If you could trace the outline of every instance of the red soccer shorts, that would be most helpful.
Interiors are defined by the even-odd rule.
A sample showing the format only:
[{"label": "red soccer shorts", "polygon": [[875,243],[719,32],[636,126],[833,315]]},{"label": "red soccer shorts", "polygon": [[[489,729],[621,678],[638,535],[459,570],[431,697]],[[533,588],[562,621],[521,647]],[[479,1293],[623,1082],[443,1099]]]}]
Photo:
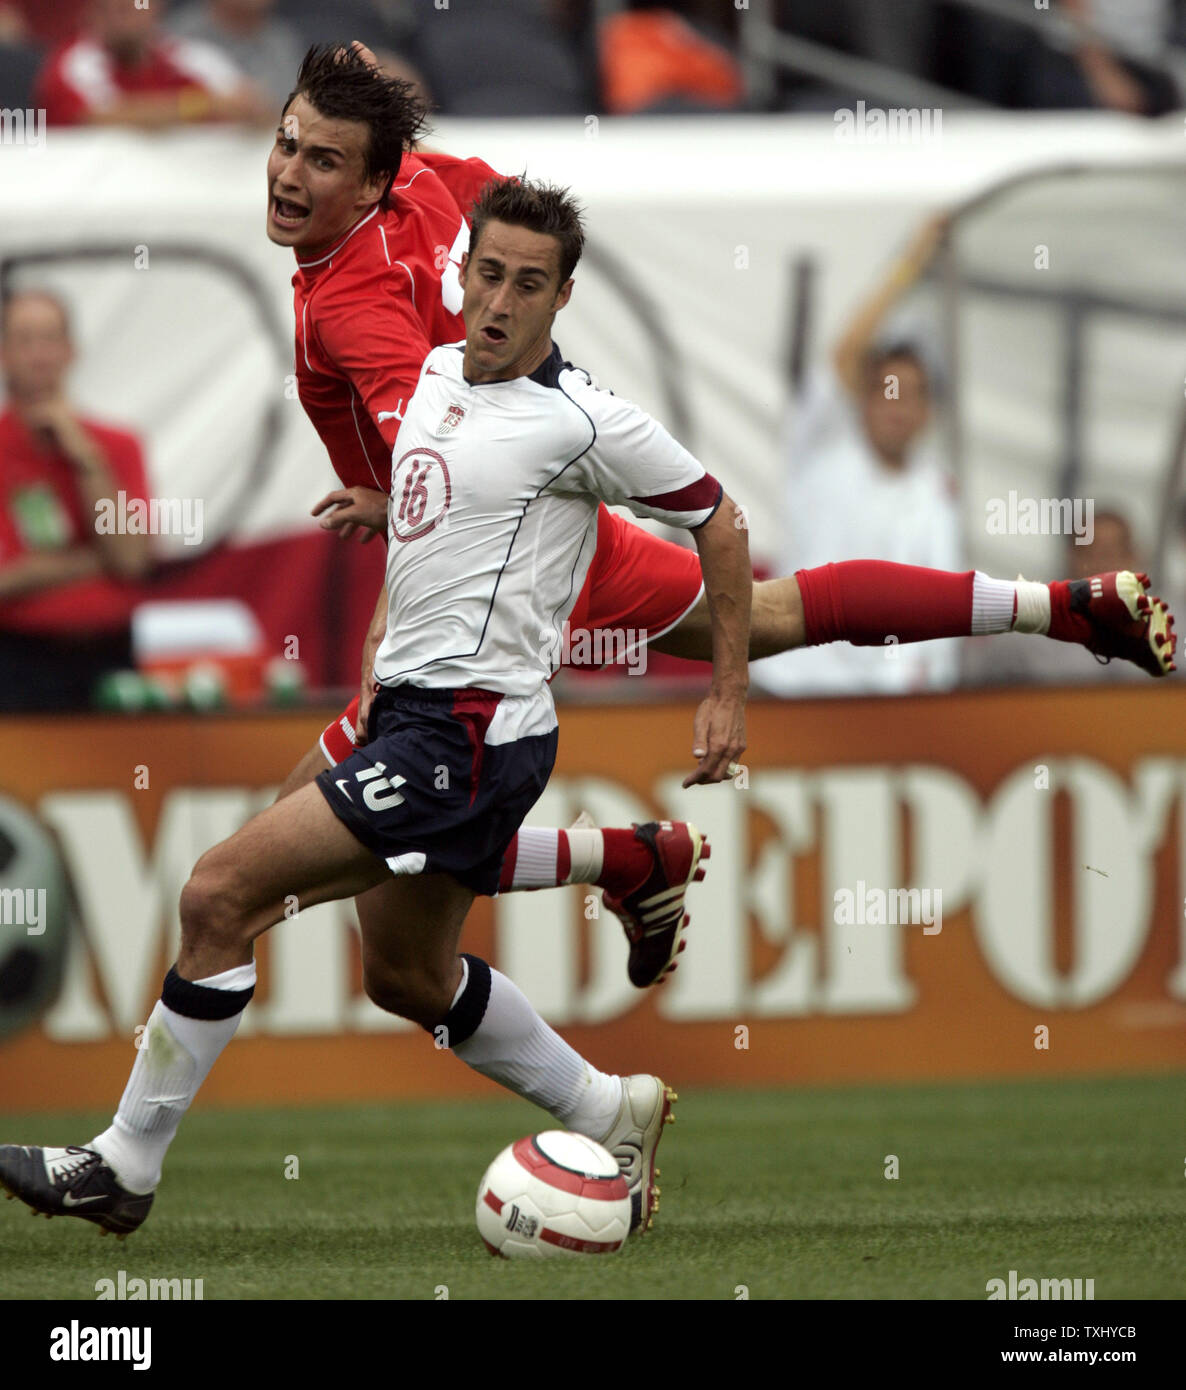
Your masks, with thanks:
[{"label": "red soccer shorts", "polygon": [[[603,653],[655,639],[676,626],[698,601],[703,588],[698,552],[660,538],[603,507],[599,507],[597,545],[584,585],[569,618],[563,665],[602,665]],[[357,748],[355,733],[359,702],[356,696],[340,716],[328,725],[320,737],[321,750],[332,766],[347,759]]]}]

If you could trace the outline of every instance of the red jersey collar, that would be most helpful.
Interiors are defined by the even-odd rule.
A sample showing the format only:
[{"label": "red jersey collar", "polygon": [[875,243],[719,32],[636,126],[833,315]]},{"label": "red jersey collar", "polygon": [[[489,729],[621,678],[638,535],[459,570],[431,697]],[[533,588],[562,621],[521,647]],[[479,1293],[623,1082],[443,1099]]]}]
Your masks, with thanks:
[{"label": "red jersey collar", "polygon": [[328,251],[312,259],[304,260],[297,254],[296,259],[299,271],[314,271],[326,266],[334,256],[338,254],[351,238],[368,223],[377,216],[381,208],[377,203],[371,211],[358,220],[347,232],[337,244]]}]

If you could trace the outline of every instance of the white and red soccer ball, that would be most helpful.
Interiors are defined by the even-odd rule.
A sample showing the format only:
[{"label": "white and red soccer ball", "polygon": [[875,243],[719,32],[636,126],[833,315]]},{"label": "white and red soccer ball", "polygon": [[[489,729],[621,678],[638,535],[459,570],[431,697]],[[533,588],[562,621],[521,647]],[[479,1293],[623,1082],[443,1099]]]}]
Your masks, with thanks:
[{"label": "white and red soccer ball", "polygon": [[514,1258],[615,1253],[624,1245],[630,1229],[631,1205],[627,1184],[614,1157],[597,1143],[579,1134],[563,1131],[548,1131],[520,1139],[502,1151],[489,1166],[479,1186],[476,1210],[478,1230],[491,1254]]}]

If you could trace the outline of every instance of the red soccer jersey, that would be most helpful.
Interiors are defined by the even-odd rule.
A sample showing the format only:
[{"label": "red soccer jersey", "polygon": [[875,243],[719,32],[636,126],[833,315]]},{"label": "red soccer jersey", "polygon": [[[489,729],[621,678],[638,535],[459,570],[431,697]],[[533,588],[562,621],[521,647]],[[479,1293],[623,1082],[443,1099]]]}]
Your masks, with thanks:
[{"label": "red soccer jersey", "polygon": [[[61,550],[94,542],[95,515],[85,512],[72,465],[61,453],[45,449],[21,420],[11,411],[0,412],[0,569],[36,551]],[[106,577],[82,580],[0,603],[0,628],[11,631],[64,633],[110,631],[128,623],[135,591],[131,586]],[[150,498],[141,447],[135,435],[85,418],[81,422],[102,451],[116,487],[126,493],[128,500]]]},{"label": "red soccer jersey", "polygon": [[469,238],[468,211],[484,185],[498,174],[482,161],[422,152],[405,156],[386,211],[376,208],[361,220],[329,252],[299,260],[295,277],[296,373],[300,399],[325,446],[341,483],[389,492],[391,455],[402,416],[416,386],[423,361],[432,348],[465,337],[458,269]]},{"label": "red soccer jersey", "polygon": [[37,78],[34,105],[45,109],[47,123],[60,125],[84,123],[90,115],[114,106],[122,96],[171,93],[195,88],[218,94],[228,94],[243,80],[233,63],[210,44],[165,36],[155,39],[143,62],[131,67],[118,63],[106,47],[85,33],[53,54]]}]

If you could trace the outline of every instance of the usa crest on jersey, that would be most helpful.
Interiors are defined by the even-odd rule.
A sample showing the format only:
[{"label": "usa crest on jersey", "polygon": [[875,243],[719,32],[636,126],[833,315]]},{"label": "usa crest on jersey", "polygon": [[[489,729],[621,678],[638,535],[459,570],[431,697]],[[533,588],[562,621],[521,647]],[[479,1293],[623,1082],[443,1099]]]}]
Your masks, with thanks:
[{"label": "usa crest on jersey", "polygon": [[452,433],[466,414],[465,408],[456,404],[450,404],[445,413],[435,432],[436,437],[445,437]]}]

